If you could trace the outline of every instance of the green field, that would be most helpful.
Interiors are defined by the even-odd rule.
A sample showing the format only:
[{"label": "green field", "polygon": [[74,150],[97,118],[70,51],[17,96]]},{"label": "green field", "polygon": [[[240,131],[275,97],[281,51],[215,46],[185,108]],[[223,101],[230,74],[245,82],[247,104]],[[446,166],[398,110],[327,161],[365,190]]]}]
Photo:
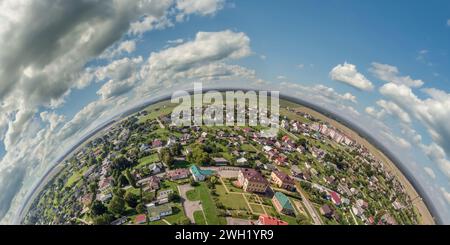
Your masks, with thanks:
[{"label": "green field", "polygon": [[159,161],[159,157],[157,153],[154,153],[154,154],[144,157],[138,160],[139,164],[136,166],[137,168],[142,167],[149,164],[154,163]]},{"label": "green field", "polygon": [[198,225],[205,225],[206,223],[203,213],[203,211],[200,211],[198,210],[193,213],[195,222]]},{"label": "green field", "polygon": [[[226,221],[224,217],[219,216],[219,213],[217,208],[211,196],[210,191],[206,185],[205,183],[200,183],[200,185],[196,187],[195,188],[196,192],[192,192],[191,197],[195,197],[199,198],[195,200],[200,200],[206,217],[206,221],[208,224],[225,225]],[[197,194],[194,193],[199,193]]]},{"label": "green field", "polygon": [[248,207],[242,195],[243,194],[233,193],[227,193],[224,188],[223,185],[216,185],[216,192],[218,196],[219,201],[223,204],[226,209],[232,209],[243,210],[248,211]]}]

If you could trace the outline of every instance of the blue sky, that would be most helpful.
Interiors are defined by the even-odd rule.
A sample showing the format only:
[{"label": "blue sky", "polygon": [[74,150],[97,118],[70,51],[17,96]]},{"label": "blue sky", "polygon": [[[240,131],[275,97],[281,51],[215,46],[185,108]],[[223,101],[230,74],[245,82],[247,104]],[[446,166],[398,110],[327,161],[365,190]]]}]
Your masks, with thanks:
[{"label": "blue sky", "polygon": [[[107,19],[97,22],[88,19],[60,19],[61,25],[68,33],[46,32],[48,20],[57,25],[58,10],[68,14],[73,6],[63,6],[53,9],[49,0],[48,17],[38,11],[45,9],[46,0],[40,6],[33,4],[21,6],[36,14],[34,30],[28,29],[25,15],[14,7],[14,1],[6,1],[1,14],[0,35],[18,38],[2,44],[12,52],[0,53],[0,60],[6,68],[12,57],[18,56],[17,76],[12,78],[0,70],[1,75],[16,83],[1,85],[12,90],[0,96],[5,103],[0,104],[8,117],[0,118],[0,158],[3,158],[0,173],[16,166],[25,166],[29,174],[37,165],[43,172],[55,156],[47,150],[54,144],[60,150],[67,147],[107,115],[113,115],[123,102],[126,106],[134,100],[147,98],[157,86],[164,86],[162,76],[180,71],[162,62],[176,54],[181,56],[199,43],[198,33],[205,32],[216,49],[225,50],[211,56],[193,53],[196,63],[188,62],[182,67],[201,68],[209,64],[217,64],[232,70],[238,67],[256,73],[255,77],[240,77],[234,73],[233,79],[250,83],[258,78],[268,82],[275,88],[291,88],[294,84],[304,86],[302,91],[314,91],[321,98],[339,98],[328,103],[331,109],[342,103],[357,111],[358,115],[347,112],[349,117],[375,131],[378,138],[394,151],[412,171],[420,171],[416,178],[433,193],[437,207],[450,208],[449,163],[447,159],[450,152],[450,130],[444,123],[450,112],[445,106],[450,100],[450,24],[450,1],[323,1],[246,1],[202,0],[196,9],[181,6],[184,0],[166,0],[134,12],[123,6],[109,6],[127,17],[122,19],[110,18],[117,27],[108,31]],[[139,58],[143,59],[129,66],[128,77],[118,79],[105,71],[106,79],[91,77],[85,85],[78,85],[77,80],[81,75],[94,76],[86,68],[97,71],[117,60]],[[331,76],[331,72],[340,65],[352,71],[350,82],[364,80],[372,83],[372,89],[362,89]],[[104,54],[111,54],[123,41],[132,41],[135,45],[131,50],[104,58]],[[128,91],[109,97],[103,95],[108,81]],[[128,23],[144,24],[145,15],[156,18],[155,24],[140,31]],[[14,54],[14,50],[24,50],[29,45],[42,45],[38,50],[50,50],[44,55],[31,52]],[[39,177],[37,173],[35,179],[31,179],[14,190],[26,192]],[[23,149],[29,147],[40,156],[39,161],[23,154]],[[153,63],[161,65],[160,70],[151,70],[150,74],[142,73],[144,67]],[[237,41],[225,44],[214,41],[218,34]],[[29,36],[48,41],[29,44],[24,41]],[[38,134],[48,146],[42,152],[42,144],[32,141]],[[47,138],[37,133],[41,128],[56,136]],[[402,83],[421,80],[424,85],[416,86]],[[384,127],[391,138],[375,130]],[[87,41],[73,43],[66,40],[77,40],[84,36]],[[450,212],[442,214],[450,223]],[[226,54],[227,50],[234,50],[240,54]],[[101,8],[92,7],[101,17]],[[169,45],[168,40],[184,40]],[[48,84],[38,79],[47,76]],[[377,69],[375,63],[387,65]],[[219,79],[210,78],[218,83],[226,82]],[[165,80],[177,80],[174,75]],[[12,120],[22,115],[24,120]],[[338,76],[346,69],[338,69]],[[43,34],[55,35],[54,39]],[[169,92],[174,87],[166,87]],[[140,94],[148,89],[149,93]]]}]

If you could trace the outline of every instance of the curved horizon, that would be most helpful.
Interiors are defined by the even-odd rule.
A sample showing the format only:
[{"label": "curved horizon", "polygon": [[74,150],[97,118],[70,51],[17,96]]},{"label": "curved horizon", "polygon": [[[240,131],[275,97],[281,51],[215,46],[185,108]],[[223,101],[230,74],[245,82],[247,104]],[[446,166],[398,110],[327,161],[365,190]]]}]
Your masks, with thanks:
[{"label": "curved horizon", "polygon": [[[367,131],[346,119],[325,108],[307,101],[294,97],[280,93],[280,99],[283,99],[311,109],[325,116],[342,124],[363,137],[365,139],[377,149],[379,150],[390,159],[406,178],[408,182],[412,185],[414,189],[422,199],[436,224],[442,224],[442,221],[437,211],[429,198],[424,191],[421,185],[415,179],[411,173],[397,157]],[[19,224],[21,223],[24,216],[28,210],[24,210],[24,208],[34,202],[34,198],[30,198],[35,194],[36,189],[42,185],[48,174],[49,174],[60,164],[62,160],[76,151],[79,146],[88,141],[91,140],[94,135],[104,130],[107,125],[120,121],[129,116],[144,109],[149,106],[157,103],[170,100],[172,96],[171,94],[166,94],[153,99],[149,99],[145,102],[132,108],[127,109],[123,112],[118,113],[109,120],[96,126],[95,129],[85,135],[75,144],[70,147],[65,154],[61,155],[55,163],[38,182],[31,192],[27,196],[26,200],[23,204],[19,212],[18,219],[15,219],[14,223]],[[202,92],[203,93],[210,91],[217,91],[222,92],[231,90],[238,91],[251,91],[247,88],[229,87],[231,88],[204,88]],[[187,90],[192,95],[195,90]],[[114,118],[120,118],[118,121],[114,120]],[[258,89],[254,91],[263,91]]]}]

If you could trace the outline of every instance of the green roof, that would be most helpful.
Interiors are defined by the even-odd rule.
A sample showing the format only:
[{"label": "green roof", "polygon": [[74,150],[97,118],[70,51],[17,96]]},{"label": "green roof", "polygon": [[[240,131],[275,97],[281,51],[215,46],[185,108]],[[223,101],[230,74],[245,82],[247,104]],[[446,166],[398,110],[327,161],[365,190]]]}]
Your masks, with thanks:
[{"label": "green roof", "polygon": [[190,168],[193,174],[194,175],[198,176],[201,175],[205,176],[209,176],[214,174],[214,171],[210,170],[202,170],[196,165],[192,165]]},{"label": "green roof", "polygon": [[148,209],[147,209],[150,216],[151,217],[157,216],[164,212],[172,211],[172,205],[170,204],[165,204],[161,205],[148,207]]},{"label": "green roof", "polygon": [[290,210],[294,210],[292,205],[288,197],[284,194],[280,192],[276,192],[275,194],[275,198],[276,198],[283,208],[284,209]]}]

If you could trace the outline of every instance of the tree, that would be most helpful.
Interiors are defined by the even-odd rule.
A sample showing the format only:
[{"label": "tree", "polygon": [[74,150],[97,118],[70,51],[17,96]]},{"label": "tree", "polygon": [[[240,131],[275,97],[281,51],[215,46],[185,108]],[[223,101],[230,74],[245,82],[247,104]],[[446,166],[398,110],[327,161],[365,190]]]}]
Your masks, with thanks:
[{"label": "tree", "polygon": [[113,221],[114,217],[110,214],[105,213],[105,214],[100,215],[93,218],[93,221],[95,225],[107,225],[111,223]]},{"label": "tree", "polygon": [[139,196],[134,194],[135,193],[129,192],[128,191],[125,195],[124,199],[125,201],[128,205],[129,206],[133,208],[135,208],[137,205],[139,200]]},{"label": "tree", "polygon": [[91,208],[91,214],[95,216],[98,216],[104,214],[107,210],[107,209],[103,204],[103,203],[97,200],[96,200],[92,203]]},{"label": "tree", "polygon": [[146,209],[145,211],[145,207],[142,203],[138,203],[140,204],[137,204],[136,209],[137,213],[145,213]]},{"label": "tree", "polygon": [[134,178],[131,174],[129,170],[127,170],[123,173],[125,173],[125,176],[128,181],[128,182],[132,187],[137,188],[136,182]]},{"label": "tree", "polygon": [[204,149],[202,145],[197,144],[192,147],[192,152],[188,154],[187,159],[187,160],[191,162],[200,164],[205,165],[209,165],[210,161],[210,158],[208,153],[204,151]]},{"label": "tree", "polygon": [[172,202],[179,202],[181,198],[180,197],[177,193],[173,193],[169,194],[169,200]]},{"label": "tree", "polygon": [[169,166],[169,169],[173,164],[174,160],[172,155],[169,149],[168,148],[164,148],[160,150],[159,155],[160,158],[162,162],[168,166]]},{"label": "tree", "polygon": [[170,153],[174,156],[180,155],[182,150],[182,147],[180,143],[178,142],[174,143],[170,148]]},{"label": "tree", "polygon": [[114,195],[114,196],[109,204],[108,209],[110,212],[116,215],[122,215],[125,210],[125,201],[121,198],[118,196]]},{"label": "tree", "polygon": [[131,167],[132,163],[128,159],[123,156],[121,156],[117,158],[112,162],[112,168],[121,171],[127,168]]},{"label": "tree", "polygon": [[120,175],[117,182],[118,182],[119,187],[123,187],[128,185],[130,184],[127,178],[127,177],[122,174],[120,174]]}]

